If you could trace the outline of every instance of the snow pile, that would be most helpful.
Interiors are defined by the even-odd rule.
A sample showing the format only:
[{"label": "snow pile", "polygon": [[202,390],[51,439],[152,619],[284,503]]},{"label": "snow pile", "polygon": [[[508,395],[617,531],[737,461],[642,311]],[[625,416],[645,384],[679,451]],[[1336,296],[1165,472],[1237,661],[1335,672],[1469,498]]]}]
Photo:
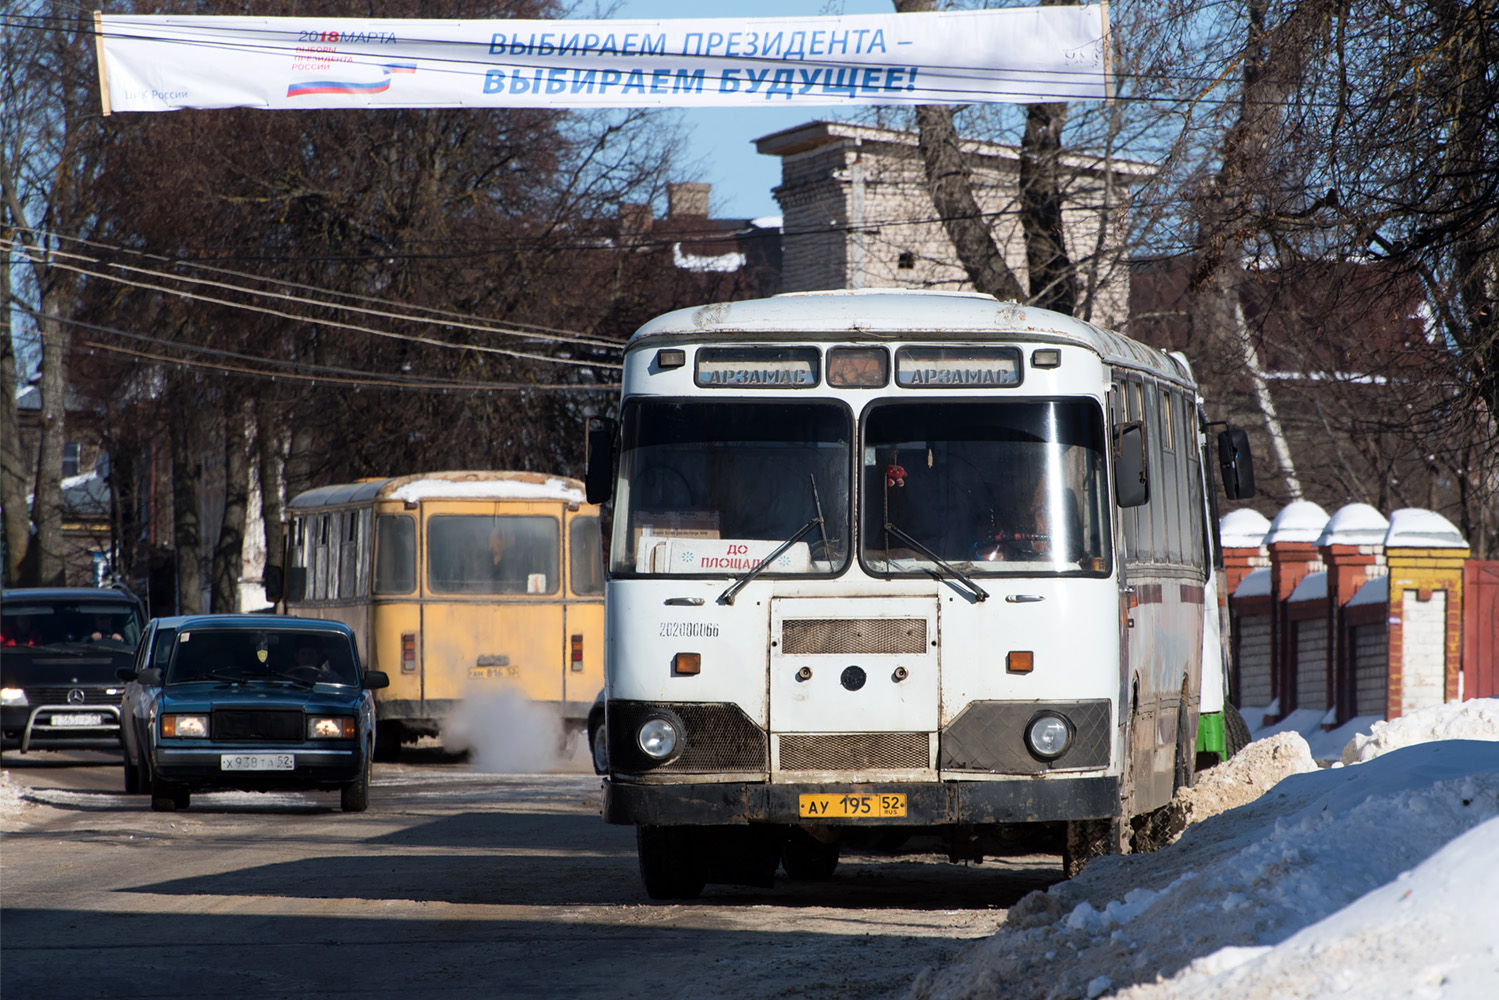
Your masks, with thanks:
[{"label": "snow pile", "polygon": [[[1447,740],[1402,747],[1352,766],[1292,773],[1254,801],[1196,822],[1172,845],[1152,854],[1097,858],[1078,877],[1020,900],[996,935],[969,947],[950,967],[921,973],[911,987],[914,1000],[945,998],[1075,998],[1120,995],[1136,1000],[1297,997],[1341,993],[1366,999],[1432,995],[1477,1000],[1499,993],[1499,741]],[[1295,734],[1282,734],[1269,758],[1292,772],[1305,765]],[[1205,797],[1204,812],[1229,801],[1236,784],[1229,769],[1212,779],[1228,788]],[[1436,710],[1406,724],[1436,730]],[[1243,753],[1262,756],[1267,748],[1252,745]],[[1252,781],[1237,790],[1248,797],[1257,785]]]},{"label": "snow pile", "polygon": [[27,812],[34,810],[37,806],[26,797],[27,788],[12,779],[8,771],[0,771],[0,820],[4,821],[5,829],[13,829],[12,824],[24,821]]},{"label": "snow pile", "polygon": [[1490,698],[1448,703],[1392,720],[1375,722],[1368,734],[1356,734],[1344,747],[1340,761],[1345,764],[1367,761],[1397,748],[1438,740],[1499,740],[1499,699]]},{"label": "snow pile", "polygon": [[1178,791],[1172,805],[1181,815],[1181,827],[1201,821],[1255,800],[1288,776],[1318,770],[1307,742],[1297,733],[1283,733],[1250,744],[1225,763],[1199,773],[1192,786]]}]

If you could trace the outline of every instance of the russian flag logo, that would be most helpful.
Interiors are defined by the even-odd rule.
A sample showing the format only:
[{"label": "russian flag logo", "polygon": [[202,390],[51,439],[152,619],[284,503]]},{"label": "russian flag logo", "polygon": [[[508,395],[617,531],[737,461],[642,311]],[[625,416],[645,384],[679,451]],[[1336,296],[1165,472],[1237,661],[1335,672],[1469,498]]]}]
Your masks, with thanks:
[{"label": "russian flag logo", "polygon": [[382,93],[390,89],[393,74],[415,74],[417,70],[417,63],[388,63],[381,66],[382,80],[367,83],[343,81],[312,81],[289,84],[287,92],[287,98],[313,95],[334,94],[366,95]]}]

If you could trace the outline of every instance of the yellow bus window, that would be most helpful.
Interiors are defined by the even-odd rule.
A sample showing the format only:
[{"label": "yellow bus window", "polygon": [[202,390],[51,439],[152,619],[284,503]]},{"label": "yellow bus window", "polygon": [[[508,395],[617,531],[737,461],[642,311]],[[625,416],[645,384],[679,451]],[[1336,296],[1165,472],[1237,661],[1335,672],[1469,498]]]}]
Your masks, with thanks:
[{"label": "yellow bus window", "polygon": [[374,591],[378,594],[411,592],[415,587],[415,519],[408,515],[381,515],[377,518],[376,533],[376,561]]},{"label": "yellow bus window", "polygon": [[428,589],[433,593],[514,594],[555,594],[560,588],[560,526],[556,517],[540,516],[437,515],[428,520],[426,536]]},{"label": "yellow bus window", "polygon": [[575,517],[569,525],[569,573],[572,592],[581,596],[600,595],[604,593],[603,561],[599,517]]}]

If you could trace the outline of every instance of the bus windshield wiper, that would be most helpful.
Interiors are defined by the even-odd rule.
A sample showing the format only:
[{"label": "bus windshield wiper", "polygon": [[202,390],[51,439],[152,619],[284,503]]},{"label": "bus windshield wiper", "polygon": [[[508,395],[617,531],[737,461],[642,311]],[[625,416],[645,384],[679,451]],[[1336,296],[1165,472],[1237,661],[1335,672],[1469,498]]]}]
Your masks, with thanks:
[{"label": "bus windshield wiper", "polygon": [[[930,549],[892,523],[886,522],[883,527],[884,531],[897,537],[925,556],[948,573],[953,578],[964,584],[975,596],[980,603],[991,596],[971,578],[944,560]],[[935,576],[941,575],[929,570]]]},{"label": "bus windshield wiper", "polygon": [[737,594],[742,588],[751,582],[771,563],[804,537],[815,527],[823,527],[822,535],[825,554],[831,560],[831,552],[825,527],[825,522],[816,485],[815,476],[809,475],[815,516],[751,570],[733,584],[718,598],[718,602],[732,605]]}]

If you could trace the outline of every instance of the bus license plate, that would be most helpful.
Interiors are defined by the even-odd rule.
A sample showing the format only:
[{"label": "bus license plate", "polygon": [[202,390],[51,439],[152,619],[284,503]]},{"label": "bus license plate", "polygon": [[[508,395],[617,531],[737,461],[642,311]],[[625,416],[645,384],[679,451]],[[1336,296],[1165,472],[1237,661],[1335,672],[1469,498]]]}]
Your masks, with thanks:
[{"label": "bus license plate", "polygon": [[221,758],[221,771],[247,770],[295,770],[295,760],[293,754],[223,754]]},{"label": "bus license plate", "polygon": [[54,727],[96,727],[103,724],[103,714],[93,713],[71,713],[69,714],[52,714],[50,724]]},{"label": "bus license plate", "polygon": [[902,793],[874,793],[870,794],[803,794],[799,796],[799,813],[802,818],[903,818],[907,815],[906,796]]},{"label": "bus license plate", "polygon": [[483,667],[469,667],[469,678],[481,680],[498,679],[516,679],[519,675],[519,668],[515,666],[487,666]]}]

